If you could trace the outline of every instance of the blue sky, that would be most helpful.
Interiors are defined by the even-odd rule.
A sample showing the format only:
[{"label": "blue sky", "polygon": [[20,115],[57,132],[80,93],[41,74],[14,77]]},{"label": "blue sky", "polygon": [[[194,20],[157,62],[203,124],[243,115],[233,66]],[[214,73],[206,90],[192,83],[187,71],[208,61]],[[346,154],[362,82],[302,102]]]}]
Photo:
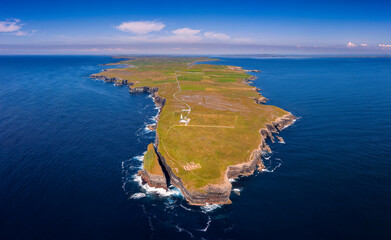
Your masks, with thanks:
[{"label": "blue sky", "polygon": [[391,54],[391,3],[384,1],[305,1],[301,0],[293,1],[284,0],[276,1],[133,1],[101,1],[81,2],[71,0],[69,1],[9,1],[1,4],[0,13],[0,54],[241,54],[260,54],[264,53],[287,54]]}]

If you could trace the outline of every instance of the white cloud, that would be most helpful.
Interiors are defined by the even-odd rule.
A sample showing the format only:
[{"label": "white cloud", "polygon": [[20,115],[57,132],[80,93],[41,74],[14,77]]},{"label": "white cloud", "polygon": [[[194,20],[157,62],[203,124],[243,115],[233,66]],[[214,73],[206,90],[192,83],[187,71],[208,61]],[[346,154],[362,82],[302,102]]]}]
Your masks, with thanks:
[{"label": "white cloud", "polygon": [[27,32],[19,31],[18,31],[14,33],[14,35],[19,36],[24,36],[28,34]]},{"label": "white cloud", "polygon": [[361,43],[360,46],[365,47],[367,47],[369,45],[365,43]]},{"label": "white cloud", "polygon": [[189,28],[181,28],[179,29],[174,30],[171,32],[175,35],[167,36],[165,36],[154,39],[153,41],[160,42],[188,42],[186,43],[202,42],[203,40],[202,36],[198,34],[202,31]]},{"label": "white cloud", "polygon": [[18,31],[13,33],[14,35],[19,36],[31,36],[35,34],[36,32],[36,30],[33,30],[29,32],[23,31]]},{"label": "white cloud", "polygon": [[19,24],[20,20],[18,19],[11,19],[13,20],[4,21],[0,21],[0,32],[15,32],[21,29],[22,25],[23,24]]},{"label": "white cloud", "polygon": [[155,43],[198,43],[214,41],[222,41],[240,44],[252,43],[255,42],[251,39],[245,38],[232,38],[225,34],[211,31],[202,33],[202,30],[189,28],[188,27],[180,28],[171,31],[171,34],[167,32],[163,32],[152,34],[147,34],[154,31],[159,31],[166,26],[162,23],[158,22],[136,21],[131,22],[124,22],[119,25],[116,28],[122,31],[135,33],[138,35],[132,36],[123,36],[119,37],[120,41],[132,42]]},{"label": "white cloud", "polygon": [[140,34],[140,35],[149,33],[154,31],[158,31],[162,30],[165,26],[163,23],[151,21],[131,21],[127,22],[123,22],[119,25],[115,27],[122,31],[127,32],[131,32],[136,34]]},{"label": "white cloud", "polygon": [[350,41],[347,45],[347,47],[356,47],[357,45],[351,42]]},{"label": "white cloud", "polygon": [[193,36],[199,33],[200,31],[201,30],[197,30],[188,28],[180,28],[182,29],[177,29],[171,32],[174,34],[178,36]]},{"label": "white cloud", "polygon": [[37,31],[33,30],[29,32],[25,31],[21,31],[23,24],[21,24],[19,19],[12,19],[10,20],[4,21],[0,21],[0,33],[6,33],[17,36],[31,36],[35,34],[36,32]]},{"label": "white cloud", "polygon": [[205,32],[204,35],[205,37],[209,39],[225,41],[230,39],[230,36],[227,35],[222,33],[209,32]]},{"label": "white cloud", "polygon": [[390,48],[391,48],[391,44],[378,44],[379,47]]}]

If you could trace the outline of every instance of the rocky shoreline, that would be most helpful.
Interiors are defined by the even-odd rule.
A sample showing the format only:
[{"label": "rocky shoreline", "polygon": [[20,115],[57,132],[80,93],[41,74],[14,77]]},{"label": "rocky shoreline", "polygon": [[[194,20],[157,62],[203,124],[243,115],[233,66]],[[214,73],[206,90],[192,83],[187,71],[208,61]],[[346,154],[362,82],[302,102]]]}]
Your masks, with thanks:
[{"label": "rocky shoreline", "polygon": [[162,188],[166,190],[168,189],[167,184],[166,178],[163,176],[159,175],[151,174],[146,170],[140,170],[137,175],[141,177],[142,183],[143,184],[147,184],[151,187],[160,188]]},{"label": "rocky shoreline", "polygon": [[[259,93],[260,97],[258,99],[254,98],[253,99],[255,103],[260,104],[265,104],[269,99],[265,98],[267,97],[262,96],[261,92],[260,94],[261,89],[257,88],[256,87],[256,91]],[[257,78],[258,77],[253,76],[251,76],[247,79],[245,79],[241,82],[243,83],[251,85]],[[246,72],[252,72],[257,71],[259,70],[246,70]]]},{"label": "rocky shoreline", "polygon": [[125,85],[133,85],[133,83],[132,83],[126,79],[125,79],[114,77],[111,78],[106,76],[93,74],[90,77],[94,79],[101,80],[106,82],[113,83],[116,85],[120,86]]}]

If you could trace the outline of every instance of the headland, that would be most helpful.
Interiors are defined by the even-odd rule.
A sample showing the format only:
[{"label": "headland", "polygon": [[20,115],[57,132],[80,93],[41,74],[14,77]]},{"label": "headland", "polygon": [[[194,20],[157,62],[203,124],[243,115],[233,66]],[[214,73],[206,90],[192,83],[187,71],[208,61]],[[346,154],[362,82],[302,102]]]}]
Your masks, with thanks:
[{"label": "headland", "polygon": [[[228,179],[251,175],[258,167],[259,171],[264,168],[261,157],[263,153],[272,151],[265,140],[269,139],[274,142],[274,136],[297,119],[290,113],[278,107],[264,104],[269,100],[261,95],[260,90],[250,84],[257,79],[246,72],[261,72],[257,70],[245,70],[236,66],[230,66],[194,63],[211,61],[215,59],[199,57],[135,57],[114,64],[126,64],[124,68],[109,69],[92,75],[93,78],[99,79],[119,85],[128,85],[130,93],[134,94],[146,92],[150,93],[159,111],[156,125],[148,126],[150,130],[156,130],[156,140],[154,144],[150,144],[144,158],[144,169],[139,173],[144,183],[154,187],[168,188],[169,183],[180,189],[187,201],[194,205],[219,204],[228,204],[232,186]],[[282,138],[278,136],[278,141],[283,142]]]}]

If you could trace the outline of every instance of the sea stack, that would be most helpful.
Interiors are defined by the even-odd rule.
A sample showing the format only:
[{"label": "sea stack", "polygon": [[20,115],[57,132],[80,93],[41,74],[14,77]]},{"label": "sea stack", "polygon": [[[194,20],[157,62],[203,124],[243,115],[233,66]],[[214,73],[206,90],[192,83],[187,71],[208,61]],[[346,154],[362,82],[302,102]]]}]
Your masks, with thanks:
[{"label": "sea stack", "polygon": [[151,142],[148,146],[147,151],[144,156],[144,158],[143,163],[144,161],[143,170],[138,171],[138,175],[141,176],[142,182],[143,184],[147,184],[151,187],[167,189],[167,183],[166,178],[159,163],[159,161],[157,156],[155,152],[154,146]]}]

